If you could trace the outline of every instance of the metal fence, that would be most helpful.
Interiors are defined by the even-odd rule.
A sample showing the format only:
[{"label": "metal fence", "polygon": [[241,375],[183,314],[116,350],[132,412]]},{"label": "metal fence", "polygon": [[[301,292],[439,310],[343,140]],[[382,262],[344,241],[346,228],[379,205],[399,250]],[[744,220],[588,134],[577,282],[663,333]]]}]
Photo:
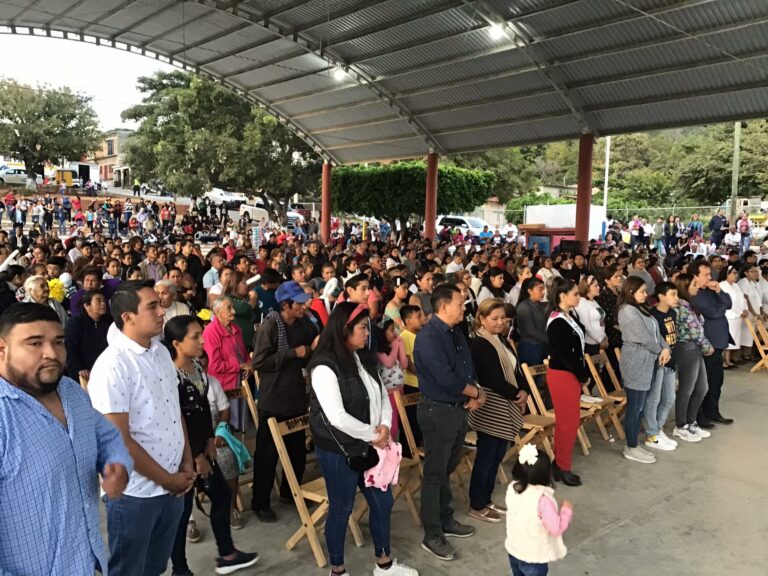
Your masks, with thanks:
[{"label": "metal fence", "polygon": [[[614,219],[626,222],[636,214],[642,217],[647,218],[649,222],[655,222],[658,217],[662,217],[666,221],[669,216],[680,217],[682,222],[686,223],[690,221],[692,215],[698,214],[701,220],[706,224],[720,206],[680,206],[673,205],[666,207],[628,208],[616,208],[608,209],[607,213]],[[506,212],[508,221],[515,224],[520,224],[525,222],[525,210],[509,210]]]}]

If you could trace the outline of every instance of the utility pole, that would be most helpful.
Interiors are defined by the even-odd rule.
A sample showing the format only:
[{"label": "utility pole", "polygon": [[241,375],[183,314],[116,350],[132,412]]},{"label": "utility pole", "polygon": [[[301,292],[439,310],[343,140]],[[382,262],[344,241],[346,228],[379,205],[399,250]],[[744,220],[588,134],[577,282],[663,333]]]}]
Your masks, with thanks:
[{"label": "utility pole", "polygon": [[739,172],[740,164],[740,148],[741,130],[742,126],[740,120],[734,123],[734,146],[732,170],[731,198],[730,201],[729,222],[732,226],[736,224],[736,209],[738,193]]},{"label": "utility pole", "polygon": [[611,137],[610,135],[606,137],[605,158],[604,186],[603,195],[603,204],[607,211],[609,179],[610,148],[611,142]]}]

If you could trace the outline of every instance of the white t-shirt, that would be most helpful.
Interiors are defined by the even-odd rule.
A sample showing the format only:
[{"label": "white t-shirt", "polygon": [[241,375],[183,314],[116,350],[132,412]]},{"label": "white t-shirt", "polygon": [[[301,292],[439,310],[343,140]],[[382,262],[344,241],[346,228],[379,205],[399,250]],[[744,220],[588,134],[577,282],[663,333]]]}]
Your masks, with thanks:
[{"label": "white t-shirt", "polygon": [[210,374],[207,374],[208,386],[207,398],[210,406],[213,422],[218,424],[219,420],[219,413],[226,409],[230,409],[230,402],[225,393],[219,380]]},{"label": "white t-shirt", "polygon": [[[162,467],[170,473],[178,472],[182,459],[185,443],[179,400],[177,373],[168,350],[157,338],[153,339],[149,350],[127,337],[112,324],[107,337],[109,345],[96,361],[91,372],[88,390],[93,407],[103,414],[129,413],[129,435]],[[124,494],[139,498],[147,498],[167,494],[167,490],[134,470]]]},{"label": "white t-shirt", "polygon": [[460,263],[450,262],[451,263],[447,264],[445,272],[448,274],[458,272],[464,269],[464,265]]}]

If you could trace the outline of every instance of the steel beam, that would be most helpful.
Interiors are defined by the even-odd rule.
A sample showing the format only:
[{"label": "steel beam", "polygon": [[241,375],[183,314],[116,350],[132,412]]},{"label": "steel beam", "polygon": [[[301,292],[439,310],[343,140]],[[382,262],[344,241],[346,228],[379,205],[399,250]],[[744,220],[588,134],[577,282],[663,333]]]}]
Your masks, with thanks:
[{"label": "steel beam", "polygon": [[251,26],[246,22],[241,22],[234,26],[205,37],[200,39],[177,50],[175,50],[169,53],[170,57],[174,58],[179,54],[202,46],[208,43],[220,39]]},{"label": "steel beam", "polygon": [[[93,22],[89,22],[83,27],[78,30],[81,35],[87,33],[87,31],[97,26],[105,20],[125,10],[140,0],[128,0],[116,6],[102,14]],[[121,33],[126,32],[123,29]]]},{"label": "steel beam", "polygon": [[129,24],[129,30],[115,33],[107,38],[110,40],[115,40],[123,34],[129,32],[134,32],[135,28],[149,21],[163,13],[176,8],[180,4],[186,0],[173,0],[171,3],[143,17],[137,21]]},{"label": "steel beam", "polygon": [[215,11],[209,11],[209,12],[200,14],[187,20],[176,26],[164,31],[161,33],[151,37],[139,44],[140,48],[144,48],[153,42],[164,38],[190,25],[211,15]]},{"label": "steel beam", "polygon": [[[389,30],[405,23],[441,12],[450,9],[454,9],[462,4],[460,0],[456,0],[449,8],[442,6],[438,9],[434,8],[426,13],[412,14],[397,20],[387,22],[386,26],[368,30],[362,33],[356,32],[350,34],[341,42],[334,39],[331,44],[323,45],[321,41],[319,44],[320,55],[324,54],[326,50],[343,43],[359,39],[382,31]],[[257,70],[277,63],[283,60],[294,56],[277,58],[261,63],[245,66],[228,74],[227,77],[232,77]],[[345,14],[339,15],[330,15],[330,21],[346,16],[350,14],[390,0],[377,0],[369,2],[365,7],[357,7],[353,10],[347,9]],[[288,33],[292,35],[296,35],[304,32],[328,21],[324,19],[320,24],[303,25],[289,31]]]},{"label": "steel beam", "polygon": [[23,7],[13,16],[8,20],[8,25],[12,26],[26,13],[42,2],[42,0],[34,0],[27,5]]}]

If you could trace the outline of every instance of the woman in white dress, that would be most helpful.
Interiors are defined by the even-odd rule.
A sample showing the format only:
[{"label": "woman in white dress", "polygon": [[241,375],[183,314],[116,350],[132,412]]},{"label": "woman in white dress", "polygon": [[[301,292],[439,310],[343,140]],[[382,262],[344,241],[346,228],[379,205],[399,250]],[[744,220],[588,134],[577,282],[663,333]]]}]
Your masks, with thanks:
[{"label": "woman in white dress", "polygon": [[[741,278],[738,282],[746,301],[745,308],[748,314],[748,318],[752,321],[754,326],[757,319],[762,317],[762,295],[757,281],[759,278],[759,271],[757,267],[750,264],[745,264],[740,271]],[[752,359],[752,348],[754,341],[752,334],[748,328],[744,324],[742,331],[740,344],[741,348],[741,359],[748,360]]]},{"label": "woman in white dress", "polygon": [[607,342],[605,326],[606,313],[594,299],[600,294],[600,287],[596,278],[591,275],[582,279],[578,284],[579,292],[581,297],[575,311],[585,330],[585,352],[590,355],[598,355],[601,348],[607,348]]},{"label": "woman in white dress", "polygon": [[746,306],[746,301],[743,293],[737,282],[739,275],[738,269],[733,266],[728,266],[726,274],[726,279],[720,282],[721,290],[725,292],[731,297],[732,305],[730,309],[726,311],[726,317],[728,321],[730,337],[733,343],[729,343],[728,349],[724,353],[724,368],[729,369],[735,366],[740,359],[738,358],[742,336],[742,330],[745,329],[743,320],[748,314]]}]

